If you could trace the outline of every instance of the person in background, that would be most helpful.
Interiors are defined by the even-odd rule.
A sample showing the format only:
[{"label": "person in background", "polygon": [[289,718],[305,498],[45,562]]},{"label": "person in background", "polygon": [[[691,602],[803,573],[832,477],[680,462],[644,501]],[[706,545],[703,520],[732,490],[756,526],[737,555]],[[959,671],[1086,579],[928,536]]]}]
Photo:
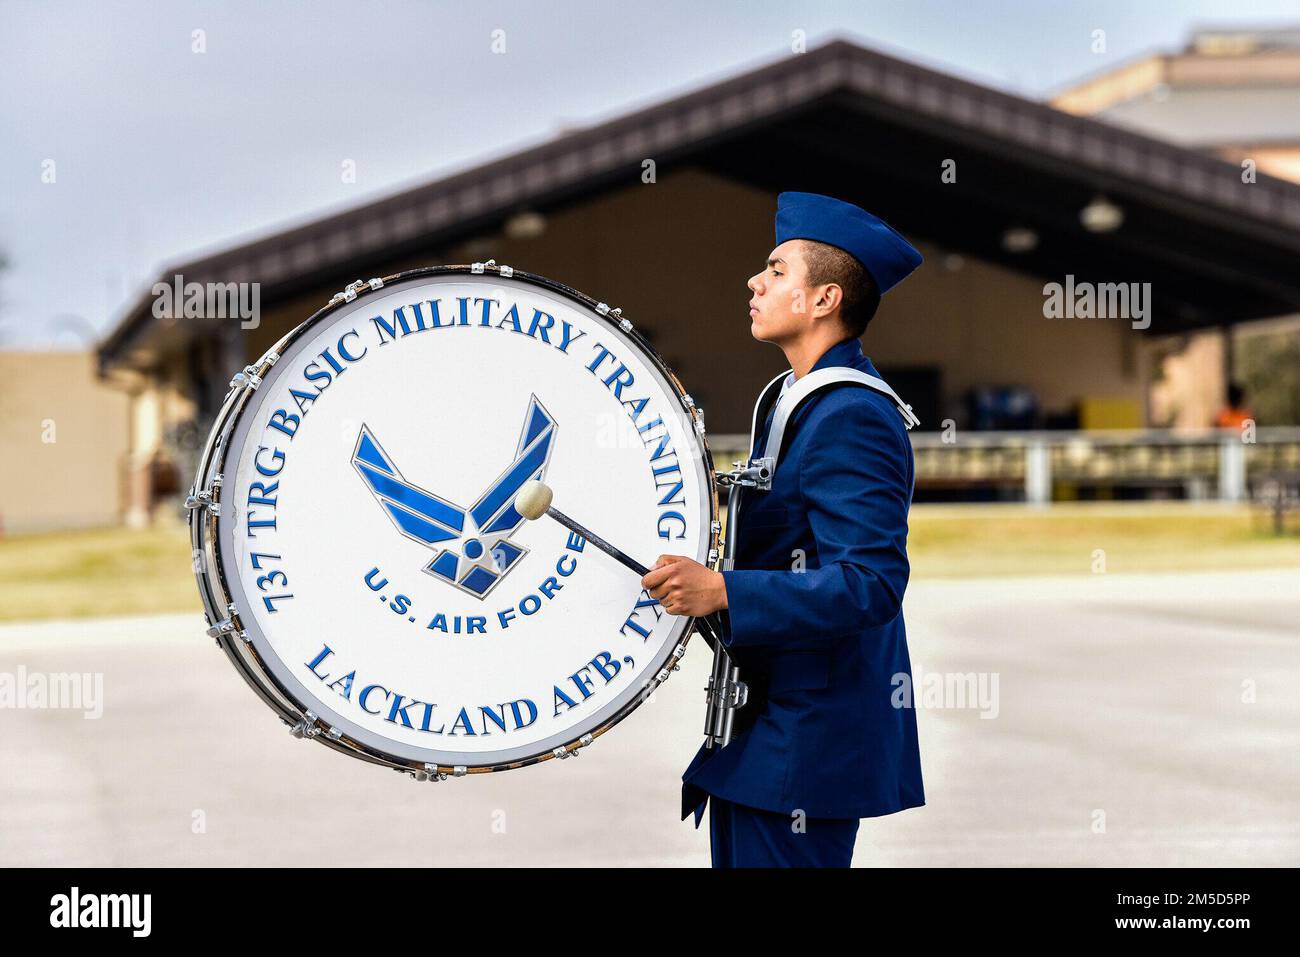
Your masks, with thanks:
[{"label": "person in background", "polygon": [[1233,382],[1227,386],[1227,405],[1216,415],[1214,425],[1219,428],[1229,428],[1240,429],[1247,421],[1251,421],[1254,417],[1253,413],[1245,404],[1245,390],[1240,384]]}]

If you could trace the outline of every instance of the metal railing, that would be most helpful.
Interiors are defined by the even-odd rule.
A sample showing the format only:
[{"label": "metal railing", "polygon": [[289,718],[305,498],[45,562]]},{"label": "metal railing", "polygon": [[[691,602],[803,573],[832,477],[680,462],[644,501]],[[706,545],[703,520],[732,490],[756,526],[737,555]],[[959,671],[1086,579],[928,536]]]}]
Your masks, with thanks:
[{"label": "metal railing", "polygon": [[[1019,491],[1026,503],[1047,504],[1065,488],[1114,488],[1176,490],[1186,498],[1243,501],[1255,488],[1300,488],[1300,427],[1263,427],[1246,429],[980,432],[913,432],[917,489],[975,490],[996,487]],[[716,435],[709,438],[718,464],[746,457],[747,435]]]}]

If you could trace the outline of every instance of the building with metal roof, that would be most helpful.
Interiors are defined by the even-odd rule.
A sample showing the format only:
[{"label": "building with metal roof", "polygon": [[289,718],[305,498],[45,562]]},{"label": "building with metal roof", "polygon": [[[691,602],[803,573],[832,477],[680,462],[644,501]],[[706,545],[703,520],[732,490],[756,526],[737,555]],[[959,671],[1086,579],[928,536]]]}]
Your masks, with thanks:
[{"label": "building with metal roof", "polygon": [[[565,282],[621,309],[654,343],[704,408],[711,433],[743,433],[757,389],[784,365],[779,351],[749,338],[745,283],[772,247],[775,193],[789,188],[833,194],[873,210],[914,240],[927,259],[912,279],[890,294],[864,339],[864,348],[929,429],[975,427],[972,396],[1011,389],[1032,397],[1032,427],[1149,426],[1153,340],[1300,312],[1300,185],[1261,172],[1248,183],[1234,161],[837,41],[444,178],[163,270],[159,282],[259,283],[261,311],[256,329],[232,319],[160,318],[149,289],[129,307],[99,347],[100,371],[132,392],[137,416],[167,418],[167,428],[136,429],[138,434],[165,434],[213,415],[231,376],[350,282],[420,265],[494,260]],[[1146,289],[1145,314],[1135,317],[1052,316],[1047,290],[1089,286]],[[145,462],[155,450],[139,448],[132,453]]]}]

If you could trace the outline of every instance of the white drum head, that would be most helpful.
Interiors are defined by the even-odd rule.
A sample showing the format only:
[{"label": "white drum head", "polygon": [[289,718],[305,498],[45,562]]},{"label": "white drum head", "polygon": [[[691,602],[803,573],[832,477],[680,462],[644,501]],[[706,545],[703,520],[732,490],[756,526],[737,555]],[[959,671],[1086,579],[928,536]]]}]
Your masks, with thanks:
[{"label": "white drum head", "polygon": [[532,763],[602,732],[645,699],[690,623],[665,613],[642,589],[638,575],[546,515],[528,522],[512,508],[522,483],[537,477],[552,488],[555,507],[646,566],[662,553],[686,554],[705,564],[716,542],[713,470],[698,420],[671,374],[645,342],[566,287],[519,273],[507,276],[448,267],[409,273],[315,316],[287,338],[279,356],[225,427],[225,439],[207,469],[222,474],[214,539],[221,584],[238,617],[250,679],[266,685],[268,693],[317,718],[322,739],[397,767],[495,770]]}]

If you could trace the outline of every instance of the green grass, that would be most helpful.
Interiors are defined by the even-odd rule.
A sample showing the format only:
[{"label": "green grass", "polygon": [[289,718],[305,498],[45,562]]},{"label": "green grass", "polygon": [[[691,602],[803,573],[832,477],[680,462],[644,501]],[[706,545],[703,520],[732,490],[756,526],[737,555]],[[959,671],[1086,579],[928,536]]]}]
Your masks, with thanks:
[{"label": "green grass", "polygon": [[1127,503],[1120,505],[1096,504],[1058,505],[1042,511],[1018,506],[919,506],[912,509],[908,545],[913,580],[926,577],[976,577],[1091,573],[1094,561],[1104,560],[1104,571],[1115,574],[1300,566],[1300,536],[1275,537],[1263,516],[1248,509],[1208,505]]},{"label": "green grass", "polygon": [[142,530],[110,529],[17,536],[0,540],[0,621],[145,614],[202,610],[191,563],[188,530],[175,524]]},{"label": "green grass", "polygon": [[[1058,506],[1041,511],[1015,506],[916,506],[912,511],[909,544],[913,581],[937,577],[969,577],[1091,573],[1096,550],[1103,550],[1108,574],[1300,566],[1300,537],[1275,538],[1263,518],[1247,509],[1212,506],[1079,504]],[[183,526],[173,525],[143,530],[113,529],[13,537],[0,541],[0,621],[199,611],[200,603],[190,564],[188,534]]]}]

